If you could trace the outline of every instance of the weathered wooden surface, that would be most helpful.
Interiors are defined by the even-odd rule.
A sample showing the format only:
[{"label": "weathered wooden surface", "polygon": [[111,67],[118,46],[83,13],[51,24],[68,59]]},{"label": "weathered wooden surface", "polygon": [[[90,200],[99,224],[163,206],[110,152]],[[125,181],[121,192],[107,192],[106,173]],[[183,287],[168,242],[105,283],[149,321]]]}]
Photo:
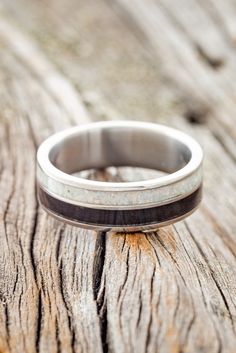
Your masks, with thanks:
[{"label": "weathered wooden surface", "polygon": [[[168,0],[122,0],[70,1],[0,0],[0,196],[0,352],[38,352],[42,353],[65,352],[236,352],[236,157],[236,69],[236,8],[233,0],[179,0],[175,2]],[[185,221],[151,234],[99,234],[64,225],[47,216],[38,206],[35,195],[35,152],[39,143],[54,131],[91,120],[115,119],[125,117],[166,123],[188,132],[199,140],[205,151],[205,194],[200,210]],[[140,178],[136,171],[133,175],[118,170],[115,179]],[[110,178],[109,173],[100,177]]]}]

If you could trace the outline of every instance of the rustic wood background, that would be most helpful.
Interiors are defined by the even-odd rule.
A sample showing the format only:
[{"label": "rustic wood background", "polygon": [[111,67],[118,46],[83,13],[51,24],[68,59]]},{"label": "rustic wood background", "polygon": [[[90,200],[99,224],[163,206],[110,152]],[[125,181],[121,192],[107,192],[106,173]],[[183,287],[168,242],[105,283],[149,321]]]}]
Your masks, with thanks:
[{"label": "rustic wood background", "polygon": [[[0,352],[38,353],[111,352],[121,353],[182,352],[236,352],[236,98],[236,0],[95,0],[0,0],[0,269]],[[39,209],[35,194],[35,155],[37,147],[42,140],[55,131],[92,120],[127,118],[170,124],[189,133],[202,144],[205,152],[205,186],[204,199],[199,211],[186,220],[151,234],[100,234],[64,225],[54,220]],[[125,179],[131,176],[118,171],[116,177]],[[110,178],[110,173],[101,177]]]}]

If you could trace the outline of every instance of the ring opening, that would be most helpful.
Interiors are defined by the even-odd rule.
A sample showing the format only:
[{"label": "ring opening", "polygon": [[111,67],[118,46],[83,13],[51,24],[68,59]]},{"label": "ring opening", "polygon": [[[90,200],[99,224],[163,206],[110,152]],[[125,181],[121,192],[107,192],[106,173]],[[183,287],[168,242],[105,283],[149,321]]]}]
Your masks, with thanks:
[{"label": "ring opening", "polygon": [[90,169],[101,169],[112,166],[117,167],[136,167],[153,169],[168,173],[173,173],[182,168],[191,160],[191,150],[183,143],[179,140],[155,130],[142,127],[112,126],[98,126],[92,129],[82,130],[68,136],[61,141],[54,145],[49,154],[49,159],[54,166],[67,174],[71,174]]}]

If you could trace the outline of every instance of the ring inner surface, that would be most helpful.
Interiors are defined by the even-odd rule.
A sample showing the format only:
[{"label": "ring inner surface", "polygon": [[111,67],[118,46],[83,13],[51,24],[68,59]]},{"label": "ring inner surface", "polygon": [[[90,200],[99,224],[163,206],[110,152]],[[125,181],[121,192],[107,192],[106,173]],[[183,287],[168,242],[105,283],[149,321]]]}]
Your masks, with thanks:
[{"label": "ring inner surface", "polygon": [[176,139],[160,132],[138,127],[116,127],[93,127],[92,129],[84,130],[74,133],[55,145],[50,151],[49,158],[54,166],[67,174],[71,174],[90,169],[101,169],[112,166],[119,167],[136,167],[153,169],[167,173],[172,173],[184,167],[191,160],[191,152],[187,145]]}]

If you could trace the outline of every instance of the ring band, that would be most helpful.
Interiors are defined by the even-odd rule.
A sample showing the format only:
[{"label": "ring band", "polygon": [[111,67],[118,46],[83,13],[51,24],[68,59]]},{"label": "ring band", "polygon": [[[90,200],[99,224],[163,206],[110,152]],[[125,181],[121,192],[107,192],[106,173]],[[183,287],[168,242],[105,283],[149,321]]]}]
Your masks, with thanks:
[{"label": "ring band", "polygon": [[[53,135],[47,139],[40,145],[37,155],[37,183],[39,202],[47,212],[63,221],[87,228],[102,230],[126,231],[149,230],[178,221],[192,213],[200,203],[202,191],[202,162],[203,156],[202,149],[196,141],[186,134],[174,129],[157,124],[129,121],[109,121],[89,124],[68,129]],[[82,179],[72,174],[84,170],[105,168],[109,166],[126,166],[156,169],[166,173],[165,175],[154,179],[131,182],[105,182]]]}]

